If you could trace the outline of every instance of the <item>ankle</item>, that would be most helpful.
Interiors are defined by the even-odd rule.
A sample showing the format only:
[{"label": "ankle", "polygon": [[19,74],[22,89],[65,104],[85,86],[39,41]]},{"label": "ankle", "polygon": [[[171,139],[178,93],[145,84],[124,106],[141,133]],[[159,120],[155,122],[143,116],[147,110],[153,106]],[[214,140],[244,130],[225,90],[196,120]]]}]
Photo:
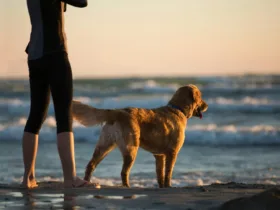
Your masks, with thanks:
[{"label": "ankle", "polygon": [[33,173],[29,175],[28,178],[30,180],[35,180],[35,175]]},{"label": "ankle", "polygon": [[76,176],[74,177],[73,178],[73,179],[64,180],[64,187],[67,188],[79,186],[87,182],[87,181],[84,180],[77,176]]},{"label": "ankle", "polygon": [[35,179],[35,177],[34,173],[24,173],[24,175],[23,179],[25,180],[29,180],[30,181]]},{"label": "ankle", "polygon": [[77,179],[77,177],[76,176],[73,176],[69,177],[64,177],[64,183],[68,185],[69,184],[70,184],[74,183]]},{"label": "ankle", "polygon": [[75,177],[71,179],[64,179],[64,187],[68,188],[71,187],[75,186],[76,177]]}]

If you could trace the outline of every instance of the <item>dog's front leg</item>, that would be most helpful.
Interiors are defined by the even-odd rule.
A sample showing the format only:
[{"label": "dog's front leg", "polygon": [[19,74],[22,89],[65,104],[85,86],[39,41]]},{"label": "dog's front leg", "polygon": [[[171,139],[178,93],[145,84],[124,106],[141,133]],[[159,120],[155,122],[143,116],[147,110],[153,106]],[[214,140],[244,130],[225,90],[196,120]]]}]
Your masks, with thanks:
[{"label": "dog's front leg", "polygon": [[171,153],[167,153],[166,156],[165,170],[165,174],[164,187],[171,187],[171,182],[173,170],[177,157],[177,153],[173,152],[169,152]]},{"label": "dog's front leg", "polygon": [[166,156],[164,155],[154,155],[156,162],[156,171],[158,184],[160,188],[163,188],[164,187],[164,183],[165,167],[165,162]]}]

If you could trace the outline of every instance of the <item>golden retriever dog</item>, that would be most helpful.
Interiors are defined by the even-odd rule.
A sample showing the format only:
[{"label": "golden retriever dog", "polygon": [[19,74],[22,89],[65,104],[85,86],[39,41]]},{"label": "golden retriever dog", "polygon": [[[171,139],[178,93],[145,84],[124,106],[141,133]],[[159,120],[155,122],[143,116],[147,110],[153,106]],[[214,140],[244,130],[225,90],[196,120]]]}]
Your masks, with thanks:
[{"label": "golden retriever dog", "polygon": [[156,165],[156,171],[158,184],[160,188],[171,187],[171,181],[173,169],[179,152],[184,142],[187,120],[193,116],[202,118],[202,112],[206,112],[208,105],[202,99],[200,90],[194,85],[186,85],[177,90],[166,106],[152,109],[134,108],[112,109],[98,109],[74,100],[72,106],[73,118],[85,126],[92,126],[105,123],[103,127],[93,155],[86,168],[84,179],[89,181],[93,172],[99,163],[104,159],[106,155],[116,147],[120,148],[123,158],[123,162],[121,175],[123,187],[130,187],[129,178],[130,171],[134,163],[137,153],[139,147],[154,154]]}]

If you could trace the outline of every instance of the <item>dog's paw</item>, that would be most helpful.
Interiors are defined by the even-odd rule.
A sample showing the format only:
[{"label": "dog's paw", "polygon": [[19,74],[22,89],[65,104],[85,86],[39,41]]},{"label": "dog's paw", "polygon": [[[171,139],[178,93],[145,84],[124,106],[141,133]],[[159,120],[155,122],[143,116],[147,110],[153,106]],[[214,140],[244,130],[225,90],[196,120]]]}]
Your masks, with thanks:
[{"label": "dog's paw", "polygon": [[122,187],[125,188],[130,188],[130,185],[126,184],[123,184]]},{"label": "dog's paw", "polygon": [[170,185],[164,185],[163,188],[172,188],[172,186]]}]

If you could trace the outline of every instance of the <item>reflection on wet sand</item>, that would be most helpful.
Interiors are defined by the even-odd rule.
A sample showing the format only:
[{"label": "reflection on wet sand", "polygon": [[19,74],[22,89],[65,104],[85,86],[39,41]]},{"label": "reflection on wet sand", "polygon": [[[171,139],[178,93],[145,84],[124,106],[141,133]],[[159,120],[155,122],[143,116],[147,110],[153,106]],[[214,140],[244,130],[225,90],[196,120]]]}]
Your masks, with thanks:
[{"label": "reflection on wet sand", "polygon": [[80,209],[80,206],[78,206],[76,200],[78,196],[76,193],[64,193],[64,198],[63,207],[64,209],[75,210]]},{"label": "reflection on wet sand", "polygon": [[30,190],[30,191],[15,192],[11,192],[7,193],[7,199],[2,202],[0,206],[2,206],[6,209],[12,209],[17,207],[22,207],[26,209],[34,210],[40,208],[61,209],[78,210],[86,203],[88,207],[92,207],[96,204],[95,199],[119,200],[128,199],[135,199],[146,196],[148,195],[137,195],[137,194],[121,196],[117,195],[95,195],[87,193],[72,192],[56,193],[58,194],[50,193],[51,194],[45,193],[41,193]]},{"label": "reflection on wet sand", "polygon": [[24,205],[30,209],[32,210],[34,209],[38,209],[38,207],[60,208],[63,207],[63,200],[64,202],[63,196],[65,195],[61,194],[41,194],[30,191],[26,192],[22,192],[21,191],[24,202]]},{"label": "reflection on wet sand", "polygon": [[99,199],[114,199],[118,200],[123,199],[134,199],[142,197],[144,197],[147,195],[138,195],[122,196],[113,196],[115,195],[111,196],[95,195],[94,198]]}]

